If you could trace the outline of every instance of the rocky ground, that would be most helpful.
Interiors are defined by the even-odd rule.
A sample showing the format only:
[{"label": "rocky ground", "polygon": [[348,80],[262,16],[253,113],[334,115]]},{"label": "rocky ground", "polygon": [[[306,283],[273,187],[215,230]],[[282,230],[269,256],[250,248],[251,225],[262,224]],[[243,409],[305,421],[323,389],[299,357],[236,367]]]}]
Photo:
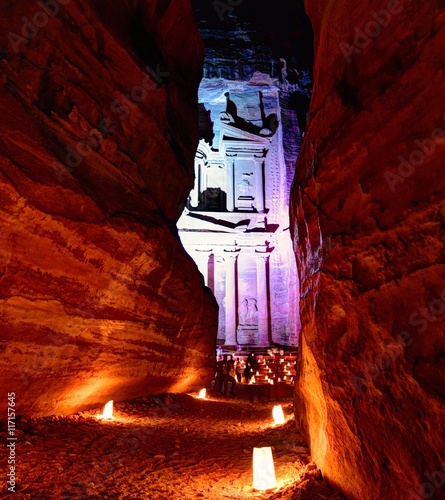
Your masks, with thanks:
[{"label": "rocky ground", "polygon": [[[102,408],[75,415],[17,421],[17,482],[15,494],[6,495],[6,484],[3,480],[1,498],[18,499],[123,499],[127,500],[222,499],[343,499],[342,495],[330,488],[311,459],[308,449],[294,426],[292,400],[281,401],[287,421],[279,427],[272,422],[272,407],[279,402],[248,401],[247,386],[239,386],[237,396],[228,398],[211,393],[206,400],[197,399],[196,394],[175,394],[139,398],[129,402],[115,403],[113,420],[105,420],[100,417]],[[252,448],[262,446],[272,446],[278,487],[265,493],[252,489]],[[2,454],[2,471],[6,466],[6,456]],[[6,439],[5,427],[0,435]]]}]

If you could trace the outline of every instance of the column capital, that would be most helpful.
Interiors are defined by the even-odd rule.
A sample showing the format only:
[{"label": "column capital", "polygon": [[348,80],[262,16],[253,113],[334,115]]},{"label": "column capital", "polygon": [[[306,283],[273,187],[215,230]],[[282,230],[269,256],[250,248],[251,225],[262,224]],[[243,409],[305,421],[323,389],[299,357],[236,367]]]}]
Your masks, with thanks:
[{"label": "column capital", "polygon": [[224,259],[229,260],[236,260],[239,254],[241,249],[232,250],[228,250],[224,249],[222,256]]},{"label": "column capital", "polygon": [[230,255],[226,255],[222,258],[226,261],[231,261],[233,262],[237,260],[238,256],[238,254],[228,254]]},{"label": "column capital", "polygon": [[254,254],[257,259],[258,260],[262,260],[267,261],[270,257],[270,252],[260,252],[256,250]]}]

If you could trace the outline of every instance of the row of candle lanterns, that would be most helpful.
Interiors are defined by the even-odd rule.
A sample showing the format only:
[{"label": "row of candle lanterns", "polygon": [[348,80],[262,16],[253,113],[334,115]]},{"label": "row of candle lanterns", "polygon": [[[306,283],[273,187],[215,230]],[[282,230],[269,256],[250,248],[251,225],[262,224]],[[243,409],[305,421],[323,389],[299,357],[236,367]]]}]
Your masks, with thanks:
[{"label": "row of candle lanterns", "polygon": [[[281,405],[277,405],[273,407],[272,414],[275,424],[283,424],[285,423],[285,419],[283,411]],[[199,391],[197,398],[200,399],[206,399],[207,394],[206,393],[206,389],[204,388]],[[105,409],[104,412],[105,414]]]},{"label": "row of candle lanterns", "polygon": [[[284,414],[281,405],[277,405],[273,407],[272,415],[275,423],[278,424],[284,424],[285,422]],[[113,419],[113,400],[110,400],[105,404],[102,416],[102,418],[107,419]],[[200,399],[206,399],[206,388],[201,389],[197,397]]]},{"label": "row of candle lanterns", "polygon": [[[271,447],[263,447],[259,448],[253,447],[253,463],[252,467],[253,473],[253,481],[252,485],[255,490],[262,491],[276,488],[277,484],[276,479],[272,451]],[[277,405],[273,407],[272,414],[275,424],[280,425],[285,423],[285,419],[281,404]],[[110,400],[105,404],[102,416],[105,419],[113,419],[113,400]],[[199,399],[206,399],[206,389],[201,389],[198,395]]]},{"label": "row of candle lanterns", "polygon": [[[272,451],[272,447],[253,448],[253,489],[262,491],[276,488],[277,484],[275,473]],[[281,405],[275,405],[273,409],[272,413],[275,424],[280,425],[285,423],[285,418]]]},{"label": "row of candle lanterns", "polygon": [[[255,490],[262,491],[276,488],[277,484],[271,447],[266,447],[256,448],[253,448],[252,468],[253,472],[253,481],[252,485]],[[273,407],[272,413],[273,419],[276,425],[281,425],[285,423],[285,419],[282,407],[280,404]],[[202,389],[199,393],[198,398],[202,399],[206,399],[206,390]]]},{"label": "row of candle lanterns", "polygon": [[[281,405],[276,405],[273,409],[272,413],[275,424],[281,424],[285,423],[285,419]],[[107,419],[113,419],[113,400],[110,400],[105,404],[102,416],[102,418]],[[198,399],[206,399],[206,388],[201,389],[198,395]]]}]

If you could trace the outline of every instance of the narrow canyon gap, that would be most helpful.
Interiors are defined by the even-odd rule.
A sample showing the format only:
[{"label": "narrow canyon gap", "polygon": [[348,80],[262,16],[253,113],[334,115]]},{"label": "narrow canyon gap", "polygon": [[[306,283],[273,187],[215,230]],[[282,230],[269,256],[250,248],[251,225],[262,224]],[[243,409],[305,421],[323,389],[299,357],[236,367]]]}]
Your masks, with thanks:
[{"label": "narrow canyon gap", "polygon": [[[1,6],[0,245],[1,387],[19,393],[21,412],[36,415],[73,412],[102,403],[105,399],[128,399],[143,394],[186,389],[211,377],[217,328],[217,306],[196,267],[178,242],[175,225],[193,185],[193,161],[198,141],[197,91],[203,62],[203,49],[189,1],[65,1],[44,17],[39,3],[27,0]],[[300,282],[302,329],[295,404],[298,426],[305,430],[313,458],[325,476],[351,499],[444,498],[445,484],[439,486],[444,461],[444,325],[445,303],[443,163],[445,138],[444,59],[444,9],[442,1],[379,0],[371,5],[350,1],[305,1],[315,34],[314,92],[292,192],[291,221]]]}]

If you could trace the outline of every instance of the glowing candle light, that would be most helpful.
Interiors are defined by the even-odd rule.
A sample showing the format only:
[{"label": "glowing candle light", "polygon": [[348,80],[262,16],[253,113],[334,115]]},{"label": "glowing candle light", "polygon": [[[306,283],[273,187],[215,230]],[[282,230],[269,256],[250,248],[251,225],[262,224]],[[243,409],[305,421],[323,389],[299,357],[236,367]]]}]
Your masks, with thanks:
[{"label": "glowing candle light", "polygon": [[254,384],[256,383],[255,376],[252,376],[251,380],[250,380],[249,384]]},{"label": "glowing candle light", "polygon": [[259,371],[257,371],[256,374],[256,376],[259,376]]},{"label": "glowing candle light", "polygon": [[285,376],[284,375],[283,380],[287,380],[287,376]]},{"label": "glowing candle light", "polygon": [[281,378],[278,378],[278,382],[281,382]]},{"label": "glowing candle light", "polygon": [[200,399],[205,399],[206,397],[206,389],[204,388],[200,390],[198,397]]},{"label": "glowing candle light", "polygon": [[271,447],[264,447],[262,448],[253,448],[253,488],[257,490],[264,490],[276,488],[276,481],[274,465]]},{"label": "glowing candle light", "polygon": [[272,411],[274,421],[275,423],[280,425],[285,423],[285,419],[281,404],[273,407],[273,413]]},{"label": "glowing candle light", "polygon": [[109,400],[104,407],[103,414],[103,418],[109,419],[113,418],[113,400]]}]

